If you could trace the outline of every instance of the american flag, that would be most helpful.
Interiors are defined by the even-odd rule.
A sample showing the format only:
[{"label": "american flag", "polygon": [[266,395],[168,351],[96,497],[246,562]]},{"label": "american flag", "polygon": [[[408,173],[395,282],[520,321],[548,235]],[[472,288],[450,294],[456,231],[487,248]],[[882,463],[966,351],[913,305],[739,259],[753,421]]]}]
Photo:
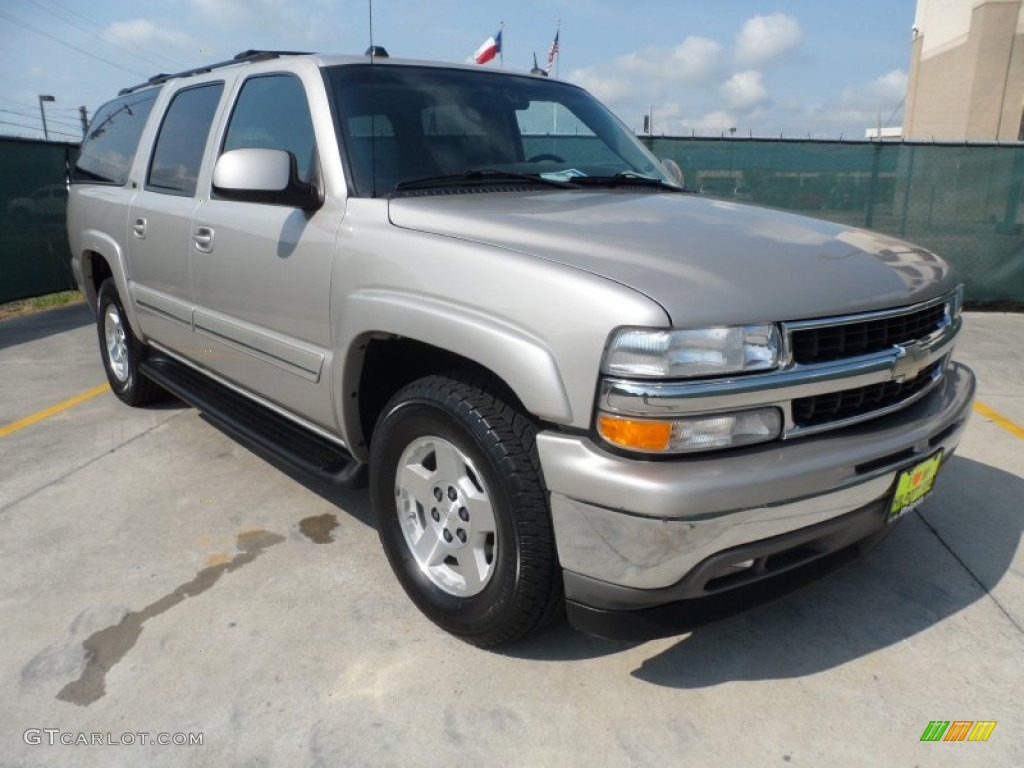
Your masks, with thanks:
[{"label": "american flag", "polygon": [[559,52],[559,38],[560,30],[558,30],[549,49],[547,64],[547,70],[549,73]]}]

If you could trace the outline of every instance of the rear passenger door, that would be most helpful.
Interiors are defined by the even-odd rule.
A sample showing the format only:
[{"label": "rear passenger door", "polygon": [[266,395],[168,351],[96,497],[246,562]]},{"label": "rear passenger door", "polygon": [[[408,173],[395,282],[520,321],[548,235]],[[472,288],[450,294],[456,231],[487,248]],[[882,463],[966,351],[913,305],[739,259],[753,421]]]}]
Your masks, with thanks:
[{"label": "rear passenger door", "polygon": [[185,88],[173,95],[160,125],[143,182],[131,205],[128,219],[127,256],[130,288],[143,332],[151,338],[191,358],[200,353],[191,329],[192,311],[189,255],[192,217],[198,204],[196,196],[200,170],[224,84],[218,81]]},{"label": "rear passenger door", "polygon": [[[213,193],[195,210],[190,251],[196,331],[210,351],[205,365],[229,380],[326,428],[335,428],[325,368],[331,342],[329,304],[333,244],[344,206],[328,204],[312,213],[288,205],[219,199]],[[316,137],[304,85],[298,76],[283,73],[251,75],[241,83],[216,155],[235,149],[258,148],[285,150],[294,155],[301,180],[318,184],[320,176]]]}]

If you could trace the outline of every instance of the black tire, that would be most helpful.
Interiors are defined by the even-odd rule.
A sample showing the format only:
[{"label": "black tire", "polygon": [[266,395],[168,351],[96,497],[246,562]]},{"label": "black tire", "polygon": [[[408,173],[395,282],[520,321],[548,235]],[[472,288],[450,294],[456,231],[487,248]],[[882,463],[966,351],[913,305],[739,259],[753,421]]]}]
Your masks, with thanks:
[{"label": "black tire", "polygon": [[[517,409],[466,377],[430,376],[412,383],[397,393],[384,408],[371,439],[370,492],[382,545],[402,587],[421,611],[444,630],[476,646],[485,647],[514,642],[544,627],[560,614],[564,604],[561,571],[558,563],[546,491],[535,447],[536,426]],[[423,476],[421,497],[427,496],[424,506],[403,486],[409,477],[420,478],[411,468],[417,456],[424,456],[416,469],[433,474]],[[429,557],[437,564],[420,565],[411,539],[422,528],[422,540],[434,546]],[[432,515],[435,502],[439,516]]]},{"label": "black tire", "polygon": [[[115,395],[128,405],[140,406],[165,397],[166,393],[155,383],[140,373],[137,366],[145,359],[146,347],[136,339],[129,324],[113,278],[108,278],[100,286],[97,301],[97,327],[101,356],[108,381]],[[114,336],[108,343],[108,331]]]}]

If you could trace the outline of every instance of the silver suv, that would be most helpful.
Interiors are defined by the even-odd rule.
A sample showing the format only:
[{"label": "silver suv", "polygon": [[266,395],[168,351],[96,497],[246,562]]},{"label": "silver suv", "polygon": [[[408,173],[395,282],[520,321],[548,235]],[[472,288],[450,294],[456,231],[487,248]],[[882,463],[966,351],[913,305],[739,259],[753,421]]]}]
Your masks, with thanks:
[{"label": "silver suv", "polygon": [[801,583],[863,552],[927,494],[964,431],[974,391],[973,373],[951,359],[960,321],[961,291],[948,265],[929,251],[872,232],[689,194],[672,164],[657,161],[611,113],[580,88],[540,76],[390,59],[249,51],[229,61],[134,86],[97,111],[73,173],[68,218],[74,273],[96,311],[102,357],[111,386],[123,402],[139,406],[169,389],[251,444],[330,481],[355,485],[367,477],[382,545],[403,588],[425,615],[448,631],[483,647],[523,638],[565,610],[575,627],[602,635],[639,638],[675,632]]}]

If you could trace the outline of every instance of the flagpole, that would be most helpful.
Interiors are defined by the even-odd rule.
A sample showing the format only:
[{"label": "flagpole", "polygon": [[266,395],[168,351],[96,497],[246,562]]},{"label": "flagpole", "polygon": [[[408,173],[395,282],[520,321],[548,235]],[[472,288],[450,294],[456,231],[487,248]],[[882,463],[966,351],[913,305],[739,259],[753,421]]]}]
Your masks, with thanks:
[{"label": "flagpole", "polygon": [[[555,68],[556,78],[559,78],[559,71],[561,54],[560,33],[560,26],[561,20],[558,18],[556,25],[556,33],[555,40],[558,41],[558,49],[555,53]],[[553,134],[557,135],[558,131],[557,126],[557,105],[555,105],[553,109]]]},{"label": "flagpole", "polygon": [[559,40],[559,49],[558,54],[556,57],[555,64],[556,78],[560,78],[560,63],[561,53],[560,32],[560,28],[561,20],[558,18],[556,26],[556,36]]},{"label": "flagpole", "polygon": [[505,24],[503,20],[500,23],[500,28],[501,44],[499,48],[499,61],[500,67],[504,68],[504,59],[505,37],[504,32]]}]

